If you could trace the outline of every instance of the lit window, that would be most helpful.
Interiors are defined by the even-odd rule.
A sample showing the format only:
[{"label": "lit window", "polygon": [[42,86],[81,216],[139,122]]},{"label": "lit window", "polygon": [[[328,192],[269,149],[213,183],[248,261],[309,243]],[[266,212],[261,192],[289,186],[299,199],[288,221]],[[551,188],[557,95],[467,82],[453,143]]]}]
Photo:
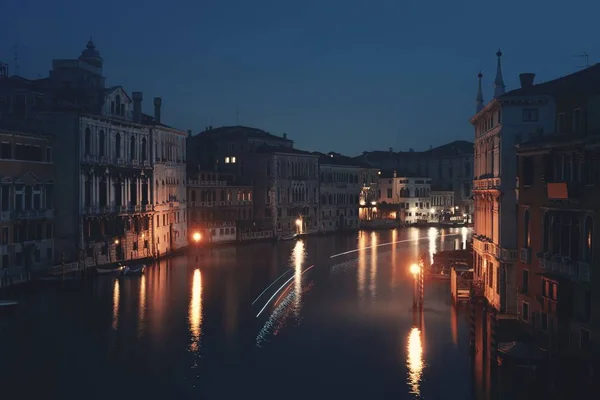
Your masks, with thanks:
[{"label": "lit window", "polygon": [[231,157],[231,163],[236,163],[236,157]]},{"label": "lit window", "polygon": [[229,157],[225,157],[225,163],[230,163],[230,158]]}]

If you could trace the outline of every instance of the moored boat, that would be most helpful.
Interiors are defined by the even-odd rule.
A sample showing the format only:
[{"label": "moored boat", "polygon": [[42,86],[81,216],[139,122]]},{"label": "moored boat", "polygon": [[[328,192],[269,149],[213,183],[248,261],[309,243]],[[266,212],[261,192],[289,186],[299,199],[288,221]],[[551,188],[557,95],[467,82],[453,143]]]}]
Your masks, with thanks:
[{"label": "moored boat", "polygon": [[0,300],[0,309],[6,309],[18,306],[18,301],[14,300]]},{"label": "moored boat", "polygon": [[116,267],[96,267],[96,270],[98,274],[103,275],[109,274],[120,273],[122,272],[124,268],[121,264]]},{"label": "moored boat", "polygon": [[293,234],[291,235],[285,236],[280,239],[283,241],[287,241],[292,240],[296,238],[297,238],[298,235],[297,234]]},{"label": "moored boat", "polygon": [[125,266],[123,270],[123,275],[139,275],[143,273],[146,267],[144,264],[139,264],[137,265]]}]

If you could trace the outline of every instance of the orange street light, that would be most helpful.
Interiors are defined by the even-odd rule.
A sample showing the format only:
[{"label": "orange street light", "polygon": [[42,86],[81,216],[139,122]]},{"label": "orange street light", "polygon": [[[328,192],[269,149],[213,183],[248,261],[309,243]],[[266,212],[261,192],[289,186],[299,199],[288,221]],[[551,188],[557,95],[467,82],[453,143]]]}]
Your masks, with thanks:
[{"label": "orange street light", "polygon": [[195,232],[193,235],[193,239],[197,244],[201,239],[201,234],[199,232]]},{"label": "orange street light", "polygon": [[117,245],[119,244],[119,240],[117,239],[115,239],[114,244]]},{"label": "orange street light", "polygon": [[419,265],[415,263],[414,263],[410,265],[410,270],[411,274],[415,275],[419,274],[421,269]]}]

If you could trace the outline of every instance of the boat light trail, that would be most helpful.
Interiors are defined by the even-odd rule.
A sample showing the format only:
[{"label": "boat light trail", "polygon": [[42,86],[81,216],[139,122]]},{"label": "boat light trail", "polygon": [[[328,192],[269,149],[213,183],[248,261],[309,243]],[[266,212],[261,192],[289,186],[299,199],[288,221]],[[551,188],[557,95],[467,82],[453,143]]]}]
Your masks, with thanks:
[{"label": "boat light trail", "polygon": [[[374,246],[370,246],[356,249],[340,253],[330,256],[330,258],[333,258],[357,252],[361,250],[364,250],[379,247],[385,246],[398,243],[417,241],[425,239],[429,239],[428,235],[425,237],[420,237],[413,239],[407,239],[398,241],[379,244]],[[461,234],[448,234],[450,235],[445,235],[448,236],[457,236]]]},{"label": "boat light trail", "polygon": [[289,269],[282,274],[266,288],[264,289],[252,303],[253,306],[268,289],[269,289],[278,281],[285,275],[290,272],[294,270],[290,269]]},{"label": "boat light trail", "polygon": [[[277,305],[283,296],[284,296],[287,291],[291,286],[292,285],[288,285],[287,289],[283,291],[277,300],[276,300],[274,304]],[[301,275],[302,275],[309,270],[315,266],[313,265],[312,265],[302,272]]]},{"label": "boat light trail", "polygon": [[[263,307],[256,316],[258,318],[260,315],[266,308],[273,299],[283,288],[287,286],[287,285],[291,280],[295,279],[295,276],[293,276],[287,280],[269,299]],[[304,272],[313,267],[315,266],[313,265],[305,270]]]}]

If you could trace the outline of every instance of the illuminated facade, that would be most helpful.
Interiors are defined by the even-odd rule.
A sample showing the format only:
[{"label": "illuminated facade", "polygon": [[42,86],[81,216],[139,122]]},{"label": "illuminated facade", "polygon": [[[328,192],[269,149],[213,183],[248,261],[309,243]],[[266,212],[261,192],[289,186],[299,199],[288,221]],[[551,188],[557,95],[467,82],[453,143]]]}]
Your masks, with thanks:
[{"label": "illuminated facade", "polygon": [[405,223],[415,223],[419,221],[429,221],[433,214],[431,207],[430,193],[431,179],[424,177],[416,177],[409,173],[398,175],[397,171],[393,171],[392,173],[386,172],[381,173],[379,185],[380,196],[378,201],[381,205],[383,211],[384,204],[386,209],[388,218],[397,219]]},{"label": "illuminated facade", "polygon": [[529,136],[552,131],[555,116],[553,100],[548,96],[522,97],[518,90],[505,93],[500,61],[502,53],[498,52],[497,69],[495,84],[494,99],[484,106],[481,83],[482,75],[479,73],[479,86],[475,116],[470,119],[475,131],[475,162],[473,187],[475,207],[473,244],[474,254],[475,278],[482,281],[486,299],[495,308],[501,312],[517,316],[516,284],[517,240],[516,189],[515,184],[517,176],[515,144]]}]

